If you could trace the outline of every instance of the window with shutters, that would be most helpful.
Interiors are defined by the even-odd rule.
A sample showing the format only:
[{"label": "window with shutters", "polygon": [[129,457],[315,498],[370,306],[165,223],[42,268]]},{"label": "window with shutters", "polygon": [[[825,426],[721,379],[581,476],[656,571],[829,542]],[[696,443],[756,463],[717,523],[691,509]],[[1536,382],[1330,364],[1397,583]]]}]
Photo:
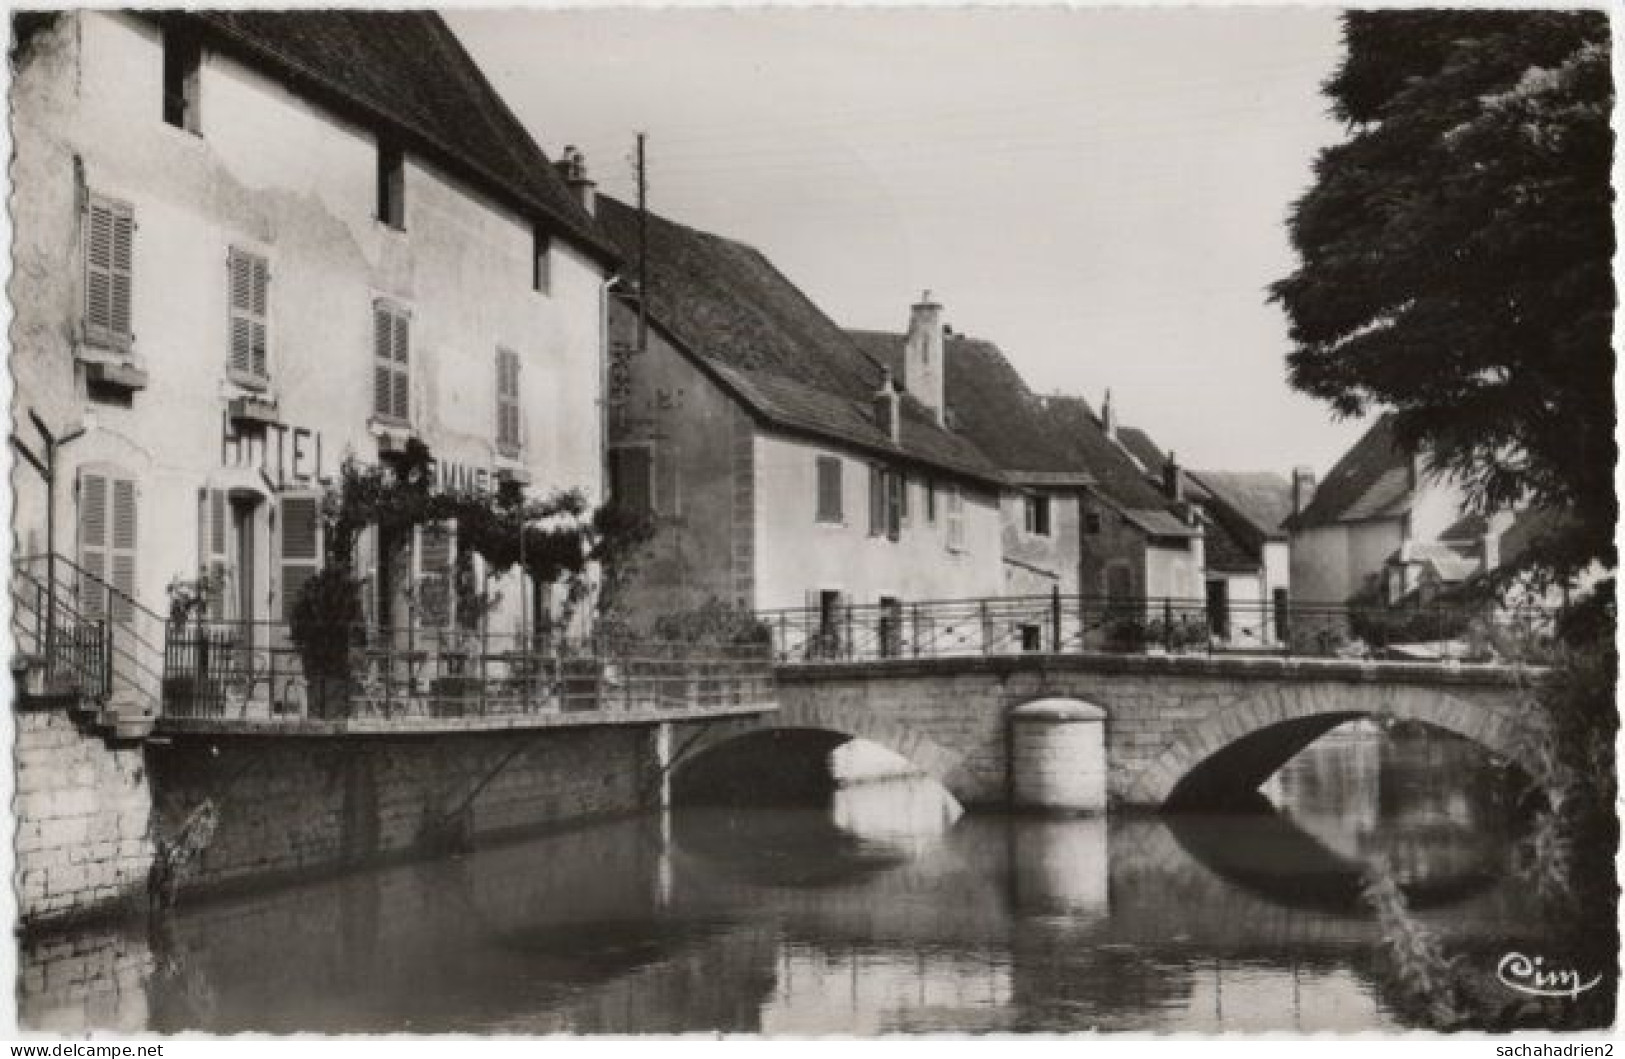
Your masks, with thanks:
[{"label": "window with shutters", "polygon": [[404,308],[381,300],[374,303],[374,414],[378,419],[400,425],[410,425],[410,316]]},{"label": "window with shutters", "polygon": [[83,223],[85,296],[83,338],[88,344],[127,353],[133,347],[132,316],[132,269],[134,222],[133,210],[128,204],[91,194],[87,199]]},{"label": "window with shutters", "polygon": [[166,123],[193,133],[201,133],[199,106],[200,88],[201,46],[196,38],[183,30],[168,28],[163,34],[163,119]]},{"label": "window with shutters", "polygon": [[317,495],[309,493],[287,493],[280,498],[279,534],[279,598],[282,621],[290,621],[304,587],[314,576],[319,568],[321,548],[320,519],[320,502]]},{"label": "window with shutters", "polygon": [[895,472],[888,471],[883,474],[886,503],[886,536],[894,542],[900,539],[904,501],[904,481],[901,475]]},{"label": "window with shutters", "polygon": [[378,220],[395,229],[404,229],[404,155],[399,147],[380,139],[377,146],[377,161],[376,216]]},{"label": "window with shutters", "polygon": [[268,311],[269,261],[263,256],[232,247],[228,254],[229,320],[228,374],[233,380],[246,385],[262,387],[268,383]]},{"label": "window with shutters", "polygon": [[1024,524],[1026,532],[1031,535],[1050,536],[1050,516],[1051,512],[1050,497],[1043,495],[1029,495],[1024,499],[1025,513]]},{"label": "window with shutters", "polygon": [[205,602],[208,616],[219,619],[229,618],[228,600],[231,589],[229,536],[231,527],[227,490],[205,488],[200,494],[199,527],[200,576],[205,586]]},{"label": "window with shutters", "polygon": [[518,456],[521,447],[520,432],[520,389],[519,378],[520,364],[517,352],[509,349],[498,348],[496,360],[497,396],[496,401],[496,445],[499,453],[508,456]]},{"label": "window with shutters", "polygon": [[78,585],[79,610],[89,619],[128,623],[134,616],[133,598],[136,591],[137,555],[138,491],[134,477],[116,468],[97,466],[81,468],[78,486],[78,542],[79,566],[83,572]]},{"label": "window with shutters", "polygon": [[841,524],[844,520],[842,489],[842,462],[839,457],[821,456],[816,458],[817,491],[816,504],[816,520],[822,523]]},{"label": "window with shutters", "polygon": [[610,493],[618,505],[629,514],[642,516],[653,514],[653,451],[649,445],[627,445],[612,448],[610,454]]},{"label": "window with shutters", "polygon": [[956,552],[965,550],[963,506],[963,496],[958,486],[948,486],[946,492],[947,547]]}]

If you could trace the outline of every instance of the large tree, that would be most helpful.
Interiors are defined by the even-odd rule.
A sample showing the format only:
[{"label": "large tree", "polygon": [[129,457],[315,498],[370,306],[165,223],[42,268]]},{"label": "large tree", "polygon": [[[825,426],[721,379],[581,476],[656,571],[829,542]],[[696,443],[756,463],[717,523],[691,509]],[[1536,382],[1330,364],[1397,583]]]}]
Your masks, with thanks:
[{"label": "large tree", "polygon": [[1609,25],[1603,12],[1389,10],[1344,16],[1345,60],[1324,88],[1350,136],[1318,158],[1314,185],[1295,206],[1289,227],[1302,267],[1272,288],[1291,322],[1290,377],[1294,387],[1330,402],[1343,416],[1391,408],[1400,440],[1461,478],[1482,508],[1527,504],[1567,515],[1531,557],[1536,570],[1564,580],[1593,562],[1614,565],[1613,317]]}]

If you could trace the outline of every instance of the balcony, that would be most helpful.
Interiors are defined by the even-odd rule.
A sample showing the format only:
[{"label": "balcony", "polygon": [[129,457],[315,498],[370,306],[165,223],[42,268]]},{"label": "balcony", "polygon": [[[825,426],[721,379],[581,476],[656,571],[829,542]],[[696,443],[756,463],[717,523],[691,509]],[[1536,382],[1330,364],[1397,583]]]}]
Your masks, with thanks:
[{"label": "balcony", "polygon": [[322,651],[302,651],[283,624],[197,619],[171,626],[166,638],[160,733],[271,733],[309,735],[403,734],[649,723],[754,714],[774,709],[774,682],[769,645],[709,646],[601,637],[569,639],[444,630],[337,627],[324,636]]}]

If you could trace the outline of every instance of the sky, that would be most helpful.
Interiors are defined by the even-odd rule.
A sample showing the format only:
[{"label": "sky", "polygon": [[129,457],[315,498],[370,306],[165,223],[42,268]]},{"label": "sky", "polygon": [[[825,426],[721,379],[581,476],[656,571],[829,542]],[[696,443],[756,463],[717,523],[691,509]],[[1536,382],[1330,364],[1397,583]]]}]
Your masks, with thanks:
[{"label": "sky", "polygon": [[582,149],[601,191],[634,201],[634,134],[646,133],[650,208],[670,219],[754,245],[841,325],[902,331],[912,302],[929,289],[956,331],[995,341],[1036,391],[1083,394],[1096,408],[1109,388],[1121,422],[1144,428],[1188,468],[1283,471],[1305,464],[1324,474],[1362,429],[1286,386],[1287,323],[1265,289],[1296,266],[1284,225],[1292,203],[1308,187],[1317,150],[1343,137],[1318,88],[1341,56],[1336,12],[1327,8],[1039,8],[518,10],[448,13],[449,22],[550,158],[569,143]]}]

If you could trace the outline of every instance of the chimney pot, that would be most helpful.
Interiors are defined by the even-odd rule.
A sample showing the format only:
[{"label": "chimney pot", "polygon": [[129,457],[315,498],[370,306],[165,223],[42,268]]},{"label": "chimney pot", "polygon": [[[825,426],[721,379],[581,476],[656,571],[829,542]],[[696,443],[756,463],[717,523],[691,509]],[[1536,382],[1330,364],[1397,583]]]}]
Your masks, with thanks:
[{"label": "chimney pot", "polygon": [[1105,391],[1101,412],[1102,428],[1107,437],[1113,441],[1117,441],[1118,428],[1116,411],[1113,405],[1111,392],[1109,388]]},{"label": "chimney pot", "polygon": [[596,183],[589,178],[585,157],[575,145],[566,145],[559,160],[555,163],[555,167],[579,205],[590,215],[595,212]]},{"label": "chimney pot", "polygon": [[1292,482],[1292,514],[1300,514],[1310,503],[1316,488],[1316,475],[1312,468],[1305,466],[1299,466],[1293,469]]},{"label": "chimney pot", "polygon": [[1163,468],[1163,483],[1164,491],[1168,498],[1177,504],[1184,503],[1183,475],[1174,453],[1170,450]]}]

